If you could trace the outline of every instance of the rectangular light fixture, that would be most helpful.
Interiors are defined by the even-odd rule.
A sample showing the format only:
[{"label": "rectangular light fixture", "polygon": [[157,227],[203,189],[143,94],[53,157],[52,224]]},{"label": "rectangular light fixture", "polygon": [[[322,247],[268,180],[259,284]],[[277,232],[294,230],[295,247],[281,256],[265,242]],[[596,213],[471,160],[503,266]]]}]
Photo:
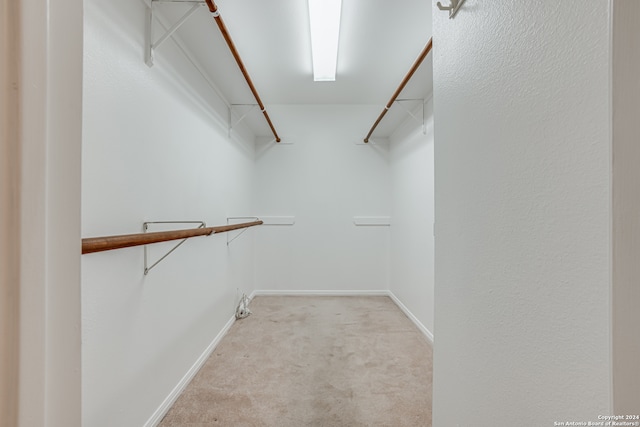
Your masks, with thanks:
[{"label": "rectangular light fixture", "polygon": [[314,76],[314,81],[335,81],[336,73],[342,0],[308,0],[311,36],[312,52]]}]

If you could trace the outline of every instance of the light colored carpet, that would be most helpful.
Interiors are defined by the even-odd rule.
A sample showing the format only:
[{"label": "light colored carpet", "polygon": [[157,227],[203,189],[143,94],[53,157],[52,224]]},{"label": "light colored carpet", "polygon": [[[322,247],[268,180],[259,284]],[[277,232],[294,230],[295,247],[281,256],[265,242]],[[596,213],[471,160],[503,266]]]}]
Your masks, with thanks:
[{"label": "light colored carpet", "polygon": [[252,315],[235,323],[208,360],[162,421],[159,427],[192,426],[260,426],[287,427],[320,426],[324,427],[391,426],[431,427],[432,351],[429,342],[388,297],[340,297],[258,296],[250,304]]}]

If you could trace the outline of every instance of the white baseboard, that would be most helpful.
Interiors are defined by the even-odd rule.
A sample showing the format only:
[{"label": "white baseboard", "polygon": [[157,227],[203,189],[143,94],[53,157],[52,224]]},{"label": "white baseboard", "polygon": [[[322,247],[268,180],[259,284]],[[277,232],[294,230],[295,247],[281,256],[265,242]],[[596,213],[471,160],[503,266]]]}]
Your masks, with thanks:
[{"label": "white baseboard", "polygon": [[387,291],[387,294],[392,300],[418,328],[425,336],[433,346],[434,338],[433,333],[406,307],[391,291]]},{"label": "white baseboard", "polygon": [[158,425],[166,414],[171,408],[182,392],[208,359],[219,343],[229,330],[235,321],[235,316],[233,316],[226,324],[183,377],[149,419],[144,425],[144,427],[154,427]]},{"label": "white baseboard", "polygon": [[254,290],[249,297],[249,300],[256,296],[387,296],[390,292],[386,290]]},{"label": "white baseboard", "polygon": [[416,326],[425,336],[432,345],[434,341],[434,335],[390,290],[364,290],[360,291],[356,290],[255,290],[249,295],[249,299],[252,299],[256,296],[388,296],[400,309]]}]

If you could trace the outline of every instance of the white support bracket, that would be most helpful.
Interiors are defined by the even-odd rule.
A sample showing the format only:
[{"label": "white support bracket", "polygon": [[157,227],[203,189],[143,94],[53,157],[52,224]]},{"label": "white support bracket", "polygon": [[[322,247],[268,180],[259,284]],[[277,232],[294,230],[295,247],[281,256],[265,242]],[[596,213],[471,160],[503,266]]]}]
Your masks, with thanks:
[{"label": "white support bracket", "polygon": [[[243,228],[237,233],[232,237],[230,232],[227,232],[227,246],[229,246],[231,242],[235,240],[248,230],[248,228]],[[232,220],[252,220],[256,221],[260,219],[257,217],[228,217],[227,220],[227,225],[230,225]]]},{"label": "white support bracket", "polygon": [[[145,50],[145,62],[147,66],[152,67],[154,62],[154,51],[168,39],[201,7],[207,5],[202,1],[189,1],[167,0],[152,0],[147,5],[147,19],[146,30],[147,34]],[[154,41],[154,10],[157,3],[175,3],[191,5],[191,8],[187,10],[185,14],[168,29],[165,32],[158,40]]]},{"label": "white support bracket", "polygon": [[[260,106],[257,104],[231,104],[228,110],[228,136],[231,137],[231,133],[234,127],[235,127],[243,121],[249,113]],[[235,111],[234,109],[239,109],[245,111],[240,111],[238,114],[242,113],[237,121],[233,122],[233,118]]]},{"label": "white support bracket", "polygon": [[[404,109],[406,113],[415,120],[422,125],[422,131],[426,136],[426,129],[425,106],[425,99],[396,99],[395,102]],[[416,102],[419,101],[421,106],[421,118],[416,116],[413,111],[412,111],[404,105],[404,102]]]},{"label": "white support bracket", "polygon": [[[147,245],[144,245],[144,275],[147,275],[149,271],[157,265],[162,261],[180,246],[187,240],[187,237],[178,243],[171,249],[150,266],[148,266],[148,260]],[[206,226],[205,221],[158,221],[154,222],[143,222],[143,230],[146,234],[149,224],[198,224],[197,228],[205,228]]]}]

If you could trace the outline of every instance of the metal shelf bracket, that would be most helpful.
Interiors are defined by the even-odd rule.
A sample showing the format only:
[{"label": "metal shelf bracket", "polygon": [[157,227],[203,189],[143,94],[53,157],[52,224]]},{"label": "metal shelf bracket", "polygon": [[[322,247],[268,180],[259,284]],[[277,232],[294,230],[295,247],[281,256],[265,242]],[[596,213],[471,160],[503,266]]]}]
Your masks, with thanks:
[{"label": "metal shelf bracket", "polygon": [[[147,20],[146,31],[147,35],[145,49],[145,62],[147,66],[152,67],[154,63],[154,51],[159,47],[177,31],[199,8],[206,5],[206,3],[199,1],[182,1],[152,0],[147,5]],[[177,3],[191,5],[191,6],[181,18],[169,28],[165,31],[166,32],[155,41],[154,40],[154,12],[155,8],[158,3]]]},{"label": "metal shelf bracket", "polygon": [[[424,99],[396,99],[395,102],[404,109],[407,114],[415,120],[422,125],[422,131],[426,136],[426,127],[425,108],[425,104]],[[416,116],[413,111],[412,111],[404,105],[404,102],[416,102],[420,101],[422,116],[421,118]]]},{"label": "metal shelf bracket", "polygon": [[449,6],[444,6],[441,2],[437,1],[437,6],[440,10],[445,11],[449,11],[449,19],[453,19],[464,2],[466,0],[450,0],[451,2]]},{"label": "metal shelf bracket", "polygon": [[[231,137],[231,133],[234,127],[240,124],[247,116],[250,113],[254,110],[260,106],[257,104],[231,104],[228,110],[228,136]],[[236,109],[240,110],[238,114],[242,113],[237,121],[233,122],[233,117]]]},{"label": "metal shelf bracket", "polygon": [[[226,233],[227,235],[227,246],[229,246],[231,242],[235,240],[248,230],[248,228],[243,228],[236,234],[232,237],[231,238],[231,233]],[[227,220],[227,225],[230,225],[232,220],[259,220],[259,218],[254,216],[250,216],[252,217],[228,217]]]},{"label": "metal shelf bracket", "polygon": [[[148,266],[148,255],[147,246],[149,245],[144,245],[144,275],[147,275],[149,271],[161,262],[188,239],[183,239],[178,243],[171,249],[155,262],[152,265]],[[149,224],[198,224],[198,227],[194,228],[205,228],[206,226],[204,221],[158,221],[156,222],[143,222],[143,232],[147,233]]]}]

